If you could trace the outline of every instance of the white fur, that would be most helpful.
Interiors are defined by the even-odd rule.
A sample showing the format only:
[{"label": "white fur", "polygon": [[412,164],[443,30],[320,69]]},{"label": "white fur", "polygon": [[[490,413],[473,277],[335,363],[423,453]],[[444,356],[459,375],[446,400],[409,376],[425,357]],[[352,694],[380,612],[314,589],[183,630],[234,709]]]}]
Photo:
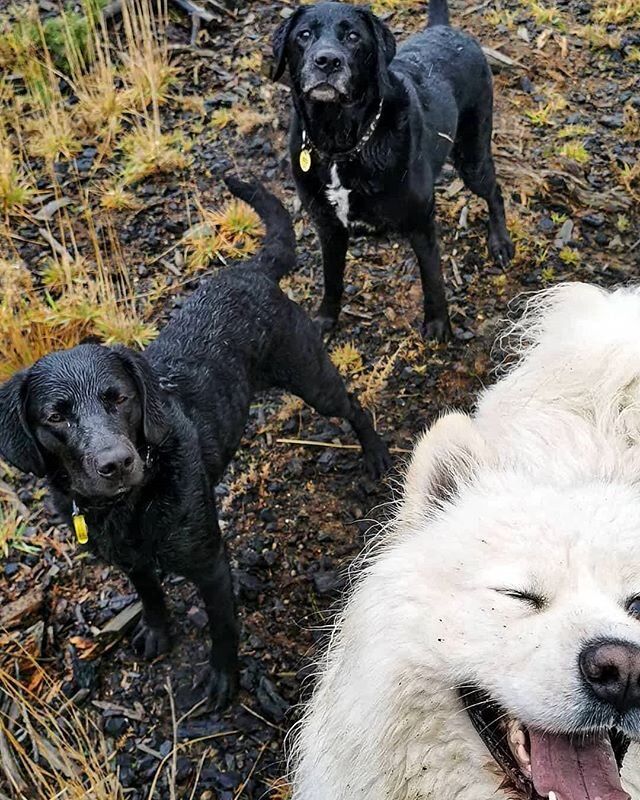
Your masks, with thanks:
[{"label": "white fur", "polygon": [[[370,560],[346,606],[320,670],[318,686],[299,730],[294,757],[294,800],[505,800],[512,796],[499,788],[504,777],[463,711],[454,687],[470,681],[487,691],[524,724],[563,733],[578,731],[583,700],[577,668],[577,654],[586,641],[609,636],[640,645],[640,622],[627,614],[624,601],[640,591],[640,289],[608,291],[573,283],[536,296],[509,338],[517,364],[503,379],[482,394],[475,415],[446,414],[420,440],[413,455],[395,522]],[[625,760],[622,783],[633,798],[640,798],[640,746],[633,743]],[[541,613],[495,589],[536,589],[549,603]],[[640,713],[631,732],[640,741]]]},{"label": "white fur", "polygon": [[336,215],[344,227],[348,227],[349,223],[349,197],[350,191],[343,186],[339,177],[337,164],[333,163],[330,170],[331,182],[326,189],[326,196],[335,209]]}]

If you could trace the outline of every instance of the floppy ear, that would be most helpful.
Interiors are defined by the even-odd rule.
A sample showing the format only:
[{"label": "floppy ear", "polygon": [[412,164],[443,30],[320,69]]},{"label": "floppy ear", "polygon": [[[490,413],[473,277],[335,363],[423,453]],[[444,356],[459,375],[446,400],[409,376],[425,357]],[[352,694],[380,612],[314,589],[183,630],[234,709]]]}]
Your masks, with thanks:
[{"label": "floppy ear", "polygon": [[27,382],[28,370],[24,370],[17,373],[0,385],[0,456],[23,472],[29,472],[41,477],[45,475],[46,469],[42,454],[28,423],[25,410],[26,404]]},{"label": "floppy ear", "polygon": [[166,437],[169,431],[169,425],[162,402],[158,378],[144,356],[126,347],[119,346],[113,348],[120,358],[136,384],[142,404],[143,424],[143,430],[146,442],[152,445],[159,445]]},{"label": "floppy ear", "polygon": [[483,437],[478,431],[472,418],[463,413],[450,413],[440,418],[420,439],[415,447],[405,480],[402,513],[405,518],[414,518],[423,514],[431,507],[445,504],[454,499],[462,487],[471,481],[479,468],[491,459],[491,449]]},{"label": "floppy ear", "polygon": [[274,82],[279,80],[282,76],[286,65],[286,48],[290,32],[293,25],[302,15],[306,11],[305,7],[298,7],[292,15],[281,23],[275,31],[272,38],[272,49],[274,61],[271,72],[271,78]]},{"label": "floppy ear", "polygon": [[374,37],[376,45],[377,71],[379,84],[384,87],[389,87],[389,80],[388,67],[396,53],[396,44],[394,35],[384,22],[368,8],[358,9],[359,13],[364,17]]}]

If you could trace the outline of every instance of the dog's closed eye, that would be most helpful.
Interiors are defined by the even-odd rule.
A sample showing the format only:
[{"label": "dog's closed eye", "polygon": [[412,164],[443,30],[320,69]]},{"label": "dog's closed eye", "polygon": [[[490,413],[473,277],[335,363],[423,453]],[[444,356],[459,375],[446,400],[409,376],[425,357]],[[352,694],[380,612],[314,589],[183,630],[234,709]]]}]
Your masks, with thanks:
[{"label": "dog's closed eye", "polygon": [[636,619],[640,619],[640,596],[636,596],[627,601],[627,610],[630,615]]},{"label": "dog's closed eye", "polygon": [[[518,590],[505,588],[498,588],[494,590],[503,595],[530,605],[534,610],[539,611],[543,609],[547,603],[546,598],[541,594],[531,591]],[[640,614],[640,598],[638,599],[639,607],[639,616]]]}]

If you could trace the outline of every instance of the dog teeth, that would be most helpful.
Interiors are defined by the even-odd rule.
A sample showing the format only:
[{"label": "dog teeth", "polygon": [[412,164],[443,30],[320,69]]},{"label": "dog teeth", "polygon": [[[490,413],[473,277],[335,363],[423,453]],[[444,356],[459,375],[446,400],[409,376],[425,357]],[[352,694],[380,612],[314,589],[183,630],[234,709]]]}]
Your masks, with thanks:
[{"label": "dog teeth", "polygon": [[551,791],[548,796],[548,800],[557,800],[557,796],[555,792]]}]

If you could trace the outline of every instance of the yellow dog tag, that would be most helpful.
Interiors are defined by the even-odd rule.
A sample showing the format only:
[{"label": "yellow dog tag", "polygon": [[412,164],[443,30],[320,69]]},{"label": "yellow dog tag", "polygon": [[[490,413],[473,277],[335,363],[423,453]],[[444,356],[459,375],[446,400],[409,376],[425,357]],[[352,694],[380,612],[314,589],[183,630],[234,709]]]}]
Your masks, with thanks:
[{"label": "yellow dog tag", "polygon": [[86,544],[88,541],[88,527],[83,513],[82,515],[74,501],[72,515],[74,530],[79,544]]},{"label": "yellow dog tag", "polygon": [[307,148],[303,148],[300,152],[299,157],[299,164],[302,171],[306,173],[310,170],[312,161],[310,152]]}]

